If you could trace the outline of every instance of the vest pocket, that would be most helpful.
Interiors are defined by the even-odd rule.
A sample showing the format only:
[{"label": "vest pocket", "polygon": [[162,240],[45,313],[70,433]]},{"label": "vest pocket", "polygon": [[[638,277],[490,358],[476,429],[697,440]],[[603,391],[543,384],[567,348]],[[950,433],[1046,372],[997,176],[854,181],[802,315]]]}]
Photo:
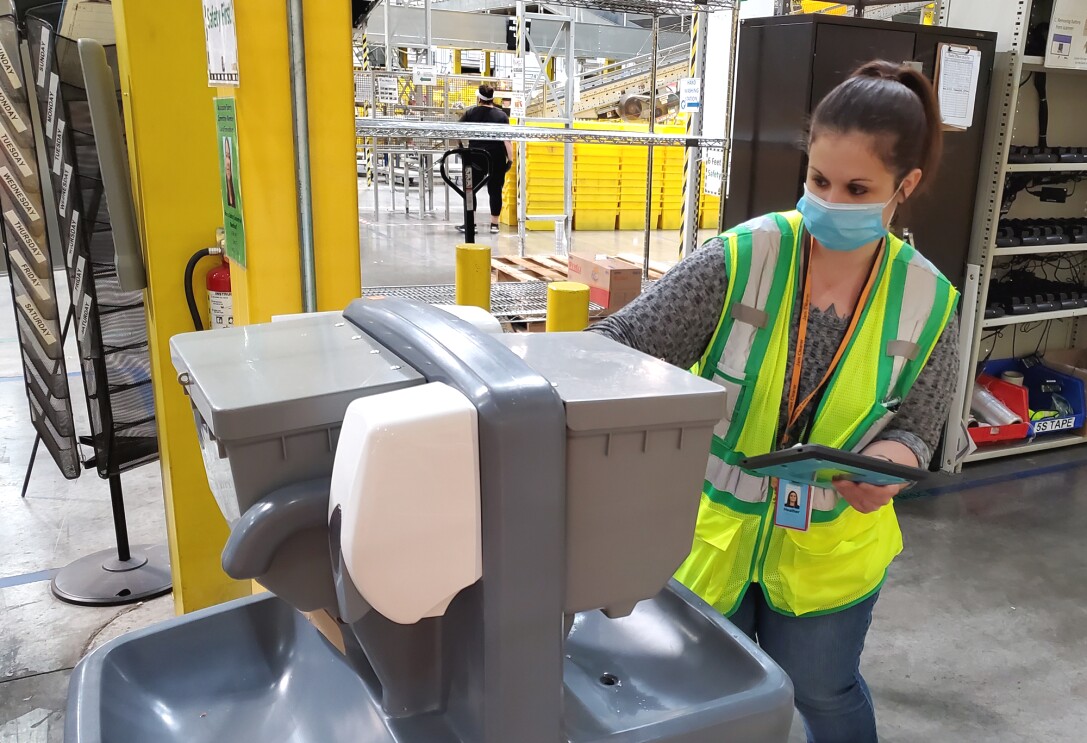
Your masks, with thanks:
[{"label": "vest pocket", "polygon": [[861,514],[848,508],[836,518],[824,523],[812,523],[807,532],[785,530],[777,566],[784,598],[792,612],[798,615],[842,607],[862,598],[880,583],[889,564],[903,547],[893,508],[885,508],[873,514]]},{"label": "vest pocket", "polygon": [[726,390],[726,403],[724,416],[714,429],[714,435],[721,439],[725,439],[729,432],[738,403],[750,385],[742,375],[735,375],[731,373],[726,373],[719,368],[713,375],[712,380]]},{"label": "vest pocket", "polygon": [[701,503],[691,552],[676,573],[676,578],[709,604],[717,608],[732,584],[736,582],[736,569],[747,566],[737,566],[737,560],[742,557],[750,562],[750,552],[745,553],[742,536],[743,518],[711,503],[704,498]]}]

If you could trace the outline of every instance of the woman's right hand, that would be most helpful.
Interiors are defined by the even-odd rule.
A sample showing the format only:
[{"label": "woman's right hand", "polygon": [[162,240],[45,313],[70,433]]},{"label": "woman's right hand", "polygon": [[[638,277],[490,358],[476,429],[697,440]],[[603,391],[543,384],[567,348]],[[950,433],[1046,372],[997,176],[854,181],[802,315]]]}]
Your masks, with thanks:
[{"label": "woman's right hand", "polygon": [[847,502],[856,511],[866,514],[875,512],[890,503],[892,499],[904,489],[905,485],[895,485],[879,486],[845,480],[836,480],[833,487]]}]

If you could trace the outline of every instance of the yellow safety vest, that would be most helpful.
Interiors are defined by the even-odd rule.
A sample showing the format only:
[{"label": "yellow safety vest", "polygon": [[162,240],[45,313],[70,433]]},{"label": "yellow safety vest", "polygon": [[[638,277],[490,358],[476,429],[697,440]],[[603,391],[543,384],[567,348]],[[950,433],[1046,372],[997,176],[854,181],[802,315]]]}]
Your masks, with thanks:
[{"label": "yellow safety vest", "polygon": [[[724,614],[734,613],[748,585],[757,581],[770,605],[783,614],[798,616],[839,611],[862,601],[880,588],[891,560],[902,550],[902,539],[893,504],[868,515],[855,511],[832,489],[814,489],[811,527],[805,533],[773,525],[774,492],[769,480],[746,473],[737,464],[745,458],[776,450],[792,318],[799,290],[802,219],[797,211],[762,216],[724,234],[724,256],[729,282],[719,324],[702,358],[692,371],[728,389],[727,414],[715,429],[692,550],[675,577]],[[959,293],[936,268],[908,244],[890,235],[868,303],[855,311],[861,313],[856,331],[830,381],[811,425],[810,442],[860,452],[886,427],[920,373],[956,307]]]}]

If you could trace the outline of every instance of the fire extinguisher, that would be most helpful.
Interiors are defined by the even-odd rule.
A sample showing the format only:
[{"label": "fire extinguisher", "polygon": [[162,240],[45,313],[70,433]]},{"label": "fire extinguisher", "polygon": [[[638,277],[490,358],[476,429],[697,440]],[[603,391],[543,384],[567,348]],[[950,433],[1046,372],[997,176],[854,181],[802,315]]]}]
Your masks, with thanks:
[{"label": "fire extinguisher", "polygon": [[[206,278],[206,289],[208,298],[210,329],[220,329],[233,327],[233,314],[229,264],[224,255],[218,265],[208,271]],[[193,287],[193,278],[197,264],[203,258],[209,256],[222,256],[223,252],[220,246],[200,249],[190,258],[186,267],[184,284],[186,299],[194,327],[198,330],[203,330],[203,324],[196,302]]]},{"label": "fire extinguisher", "polygon": [[206,277],[206,287],[209,305],[209,322],[211,330],[233,327],[233,313],[229,265],[224,256],[219,265],[210,270]]}]

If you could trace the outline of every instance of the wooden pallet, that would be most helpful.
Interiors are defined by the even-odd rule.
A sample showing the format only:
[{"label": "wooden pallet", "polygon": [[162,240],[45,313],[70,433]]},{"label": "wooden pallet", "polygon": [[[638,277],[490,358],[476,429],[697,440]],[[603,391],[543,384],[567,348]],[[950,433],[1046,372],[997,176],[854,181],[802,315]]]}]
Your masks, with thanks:
[{"label": "wooden pallet", "polygon": [[504,282],[514,281],[518,282],[539,281],[565,281],[567,277],[567,267],[565,258],[546,256],[524,257],[502,256],[491,259],[492,275],[495,281]]},{"label": "wooden pallet", "polygon": [[[533,281],[566,281],[568,273],[568,258],[564,256],[539,256],[521,257],[503,256],[491,258],[492,274],[495,281],[516,281],[520,282]],[[671,264],[660,261],[650,261],[649,280],[658,280],[671,268]],[[621,254],[616,258],[637,267],[643,267],[643,258],[632,254]]]}]

